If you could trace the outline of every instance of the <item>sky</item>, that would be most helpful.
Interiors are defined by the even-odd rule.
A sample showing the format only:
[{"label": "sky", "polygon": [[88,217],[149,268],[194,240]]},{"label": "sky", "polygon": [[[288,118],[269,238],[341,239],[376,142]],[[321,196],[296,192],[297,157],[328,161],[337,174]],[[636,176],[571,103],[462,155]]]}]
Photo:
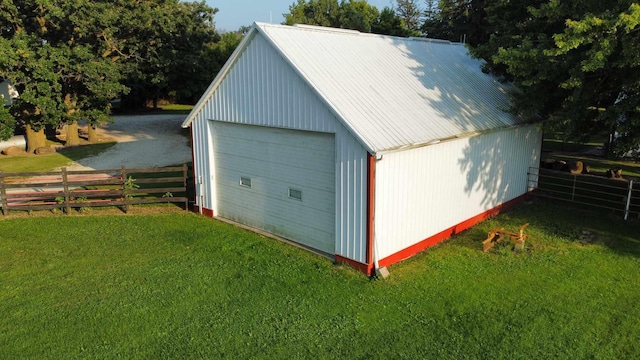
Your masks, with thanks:
[{"label": "sky", "polygon": [[[250,26],[254,22],[281,23],[285,20],[282,14],[288,13],[290,5],[296,2],[296,0],[205,0],[209,6],[220,9],[214,19],[217,31],[232,31],[236,30],[242,26]],[[393,7],[395,0],[369,0],[368,3],[377,7],[380,12],[385,6]]]}]

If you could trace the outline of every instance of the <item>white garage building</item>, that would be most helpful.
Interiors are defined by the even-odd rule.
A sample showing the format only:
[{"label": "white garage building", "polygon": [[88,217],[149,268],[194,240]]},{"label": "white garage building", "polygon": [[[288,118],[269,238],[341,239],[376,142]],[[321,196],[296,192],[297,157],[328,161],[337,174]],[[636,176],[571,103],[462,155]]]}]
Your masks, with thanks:
[{"label": "white garage building", "polygon": [[481,62],[470,57],[463,45],[419,38],[401,38],[360,33],[356,31],[307,26],[287,26],[256,23],[182,125],[192,129],[197,208],[208,216],[224,218],[278,235],[335,258],[368,273],[412,255],[492,215],[521,198],[527,192],[527,169],[538,164],[542,135],[540,127],[502,111],[508,107],[508,86],[481,72]]}]

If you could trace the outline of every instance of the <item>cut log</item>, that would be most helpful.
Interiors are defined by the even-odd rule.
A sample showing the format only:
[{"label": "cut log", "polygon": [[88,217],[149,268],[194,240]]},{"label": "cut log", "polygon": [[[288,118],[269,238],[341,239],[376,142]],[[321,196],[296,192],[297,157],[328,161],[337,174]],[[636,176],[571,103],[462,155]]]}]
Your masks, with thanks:
[{"label": "cut log", "polygon": [[568,169],[571,174],[582,174],[583,172],[584,167],[582,162],[580,161],[574,161],[576,162],[572,162],[568,163]]},{"label": "cut log", "polygon": [[15,146],[11,146],[2,150],[2,154],[9,156],[23,155],[26,154],[26,151],[25,151],[19,147]]},{"label": "cut log", "polygon": [[52,147],[40,147],[35,150],[35,154],[38,155],[43,155],[52,154],[56,153],[56,149]]}]

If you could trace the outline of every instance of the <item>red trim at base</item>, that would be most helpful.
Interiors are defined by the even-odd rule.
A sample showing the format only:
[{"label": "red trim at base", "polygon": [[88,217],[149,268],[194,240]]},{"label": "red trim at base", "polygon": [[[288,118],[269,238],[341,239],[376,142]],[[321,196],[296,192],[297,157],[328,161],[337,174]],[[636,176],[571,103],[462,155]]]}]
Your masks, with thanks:
[{"label": "red trim at base", "polygon": [[[213,218],[214,217],[214,213],[213,210],[212,210],[204,208],[202,210],[202,215]],[[200,210],[199,206],[195,205],[194,206],[194,213],[200,213]]]},{"label": "red trim at base", "polygon": [[454,235],[459,233],[485,220],[498,214],[503,211],[516,205],[525,199],[525,195],[523,195],[500,205],[441,232],[433,236],[400,251],[383,259],[379,260],[379,266],[382,267],[390,265],[410,257],[424,250],[429,247],[449,238]]},{"label": "red trim at base", "polygon": [[351,259],[346,258],[339,255],[335,255],[335,263],[338,264],[345,264],[355,269],[368,275],[370,275],[373,270],[373,266],[371,265],[364,264]]},{"label": "red trim at base", "polygon": [[202,214],[205,216],[212,218],[215,216],[214,211],[209,209],[203,208],[202,210]]}]

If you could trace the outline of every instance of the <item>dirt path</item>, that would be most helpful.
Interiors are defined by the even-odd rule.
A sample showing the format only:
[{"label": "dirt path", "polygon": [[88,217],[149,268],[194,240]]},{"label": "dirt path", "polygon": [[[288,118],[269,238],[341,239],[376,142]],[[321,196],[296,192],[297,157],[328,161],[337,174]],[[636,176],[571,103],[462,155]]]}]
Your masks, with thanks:
[{"label": "dirt path", "polygon": [[141,115],[139,116],[113,116],[115,122],[104,128],[99,129],[99,134],[102,138],[115,140],[117,144],[106,151],[98,155],[82,159],[67,166],[68,170],[88,170],[117,169],[124,165],[129,168],[136,168],[178,165],[191,161],[191,150],[189,144],[190,140],[186,131],[180,126],[187,115]]}]

